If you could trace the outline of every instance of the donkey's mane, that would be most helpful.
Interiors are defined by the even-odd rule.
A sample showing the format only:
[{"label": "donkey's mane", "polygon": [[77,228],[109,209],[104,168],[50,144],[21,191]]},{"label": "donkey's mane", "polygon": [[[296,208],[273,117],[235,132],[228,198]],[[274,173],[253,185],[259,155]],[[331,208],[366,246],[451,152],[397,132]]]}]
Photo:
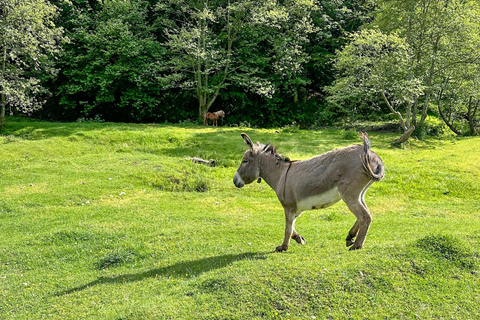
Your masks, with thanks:
[{"label": "donkey's mane", "polygon": [[271,143],[267,143],[267,144],[263,146],[262,151],[266,153],[270,153],[270,154],[274,155],[275,159],[278,161],[286,162],[290,162],[291,161],[290,158],[282,156],[282,155],[278,153],[276,147],[274,147]]}]

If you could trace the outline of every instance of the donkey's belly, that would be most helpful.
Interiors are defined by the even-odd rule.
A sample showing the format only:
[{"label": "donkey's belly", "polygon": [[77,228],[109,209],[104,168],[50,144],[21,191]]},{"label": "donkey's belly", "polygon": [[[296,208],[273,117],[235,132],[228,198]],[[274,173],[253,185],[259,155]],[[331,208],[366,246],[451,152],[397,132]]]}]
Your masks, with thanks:
[{"label": "donkey's belly", "polygon": [[323,193],[303,199],[297,202],[297,211],[302,211],[316,209],[324,208],[332,205],[338,202],[341,198],[341,197],[336,187],[332,189],[327,191]]}]

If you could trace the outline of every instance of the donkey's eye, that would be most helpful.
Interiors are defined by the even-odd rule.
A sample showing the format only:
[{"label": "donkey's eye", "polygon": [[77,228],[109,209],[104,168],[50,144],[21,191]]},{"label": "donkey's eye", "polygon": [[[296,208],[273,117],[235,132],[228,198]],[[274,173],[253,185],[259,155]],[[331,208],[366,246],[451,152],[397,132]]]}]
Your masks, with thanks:
[{"label": "donkey's eye", "polygon": [[243,164],[247,164],[248,162],[248,160],[243,160],[242,162]]}]

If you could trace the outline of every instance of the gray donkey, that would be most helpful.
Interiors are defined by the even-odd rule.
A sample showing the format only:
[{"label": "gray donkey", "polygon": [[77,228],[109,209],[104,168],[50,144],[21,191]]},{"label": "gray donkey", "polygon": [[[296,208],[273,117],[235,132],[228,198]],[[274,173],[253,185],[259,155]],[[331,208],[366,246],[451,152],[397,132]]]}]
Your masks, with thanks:
[{"label": "gray donkey", "polygon": [[305,239],[295,231],[295,220],[306,210],[325,208],[343,200],[357,219],[346,239],[346,244],[351,250],[362,249],[372,218],[364,200],[365,193],[374,181],[380,181],[384,176],[384,166],[380,157],[370,149],[370,141],[367,134],[361,133],[364,144],[345,147],[331,151],[307,160],[299,161],[291,161],[287,158],[281,156],[272,145],[254,144],[247,134],[242,133],[243,140],[249,148],[245,153],[240,166],[234,176],[233,180],[236,187],[240,188],[258,179],[258,183],[263,179],[275,191],[278,198],[284,208],[286,224],[283,245],[276,247],[277,252],[287,251],[291,237],[301,244],[305,244]]}]

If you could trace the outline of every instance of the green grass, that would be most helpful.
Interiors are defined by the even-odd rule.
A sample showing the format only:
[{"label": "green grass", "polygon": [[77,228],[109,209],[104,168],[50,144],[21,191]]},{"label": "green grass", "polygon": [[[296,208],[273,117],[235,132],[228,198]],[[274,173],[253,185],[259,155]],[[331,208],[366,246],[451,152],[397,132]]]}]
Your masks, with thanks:
[{"label": "green grass", "polygon": [[[272,253],[282,240],[284,224],[283,211],[272,190],[264,182],[235,189],[232,179],[245,149],[239,128],[97,123],[54,123],[11,120],[0,137],[0,319],[357,319],[472,319],[480,317],[480,260],[478,249],[480,242],[480,138],[442,138],[413,141],[401,150],[389,146],[397,135],[370,133],[373,148],[383,159],[386,166],[386,178],[369,189],[366,199],[374,218],[364,249],[350,253],[345,246],[345,238],[355,219],[342,202],[323,210],[305,212],[297,222],[297,229],[307,240],[305,247],[293,243],[286,253]],[[273,142],[281,153],[293,159],[302,159],[357,142],[343,131],[265,130],[244,128],[254,141]],[[194,157],[216,160],[216,168],[195,164],[185,158]]]}]

